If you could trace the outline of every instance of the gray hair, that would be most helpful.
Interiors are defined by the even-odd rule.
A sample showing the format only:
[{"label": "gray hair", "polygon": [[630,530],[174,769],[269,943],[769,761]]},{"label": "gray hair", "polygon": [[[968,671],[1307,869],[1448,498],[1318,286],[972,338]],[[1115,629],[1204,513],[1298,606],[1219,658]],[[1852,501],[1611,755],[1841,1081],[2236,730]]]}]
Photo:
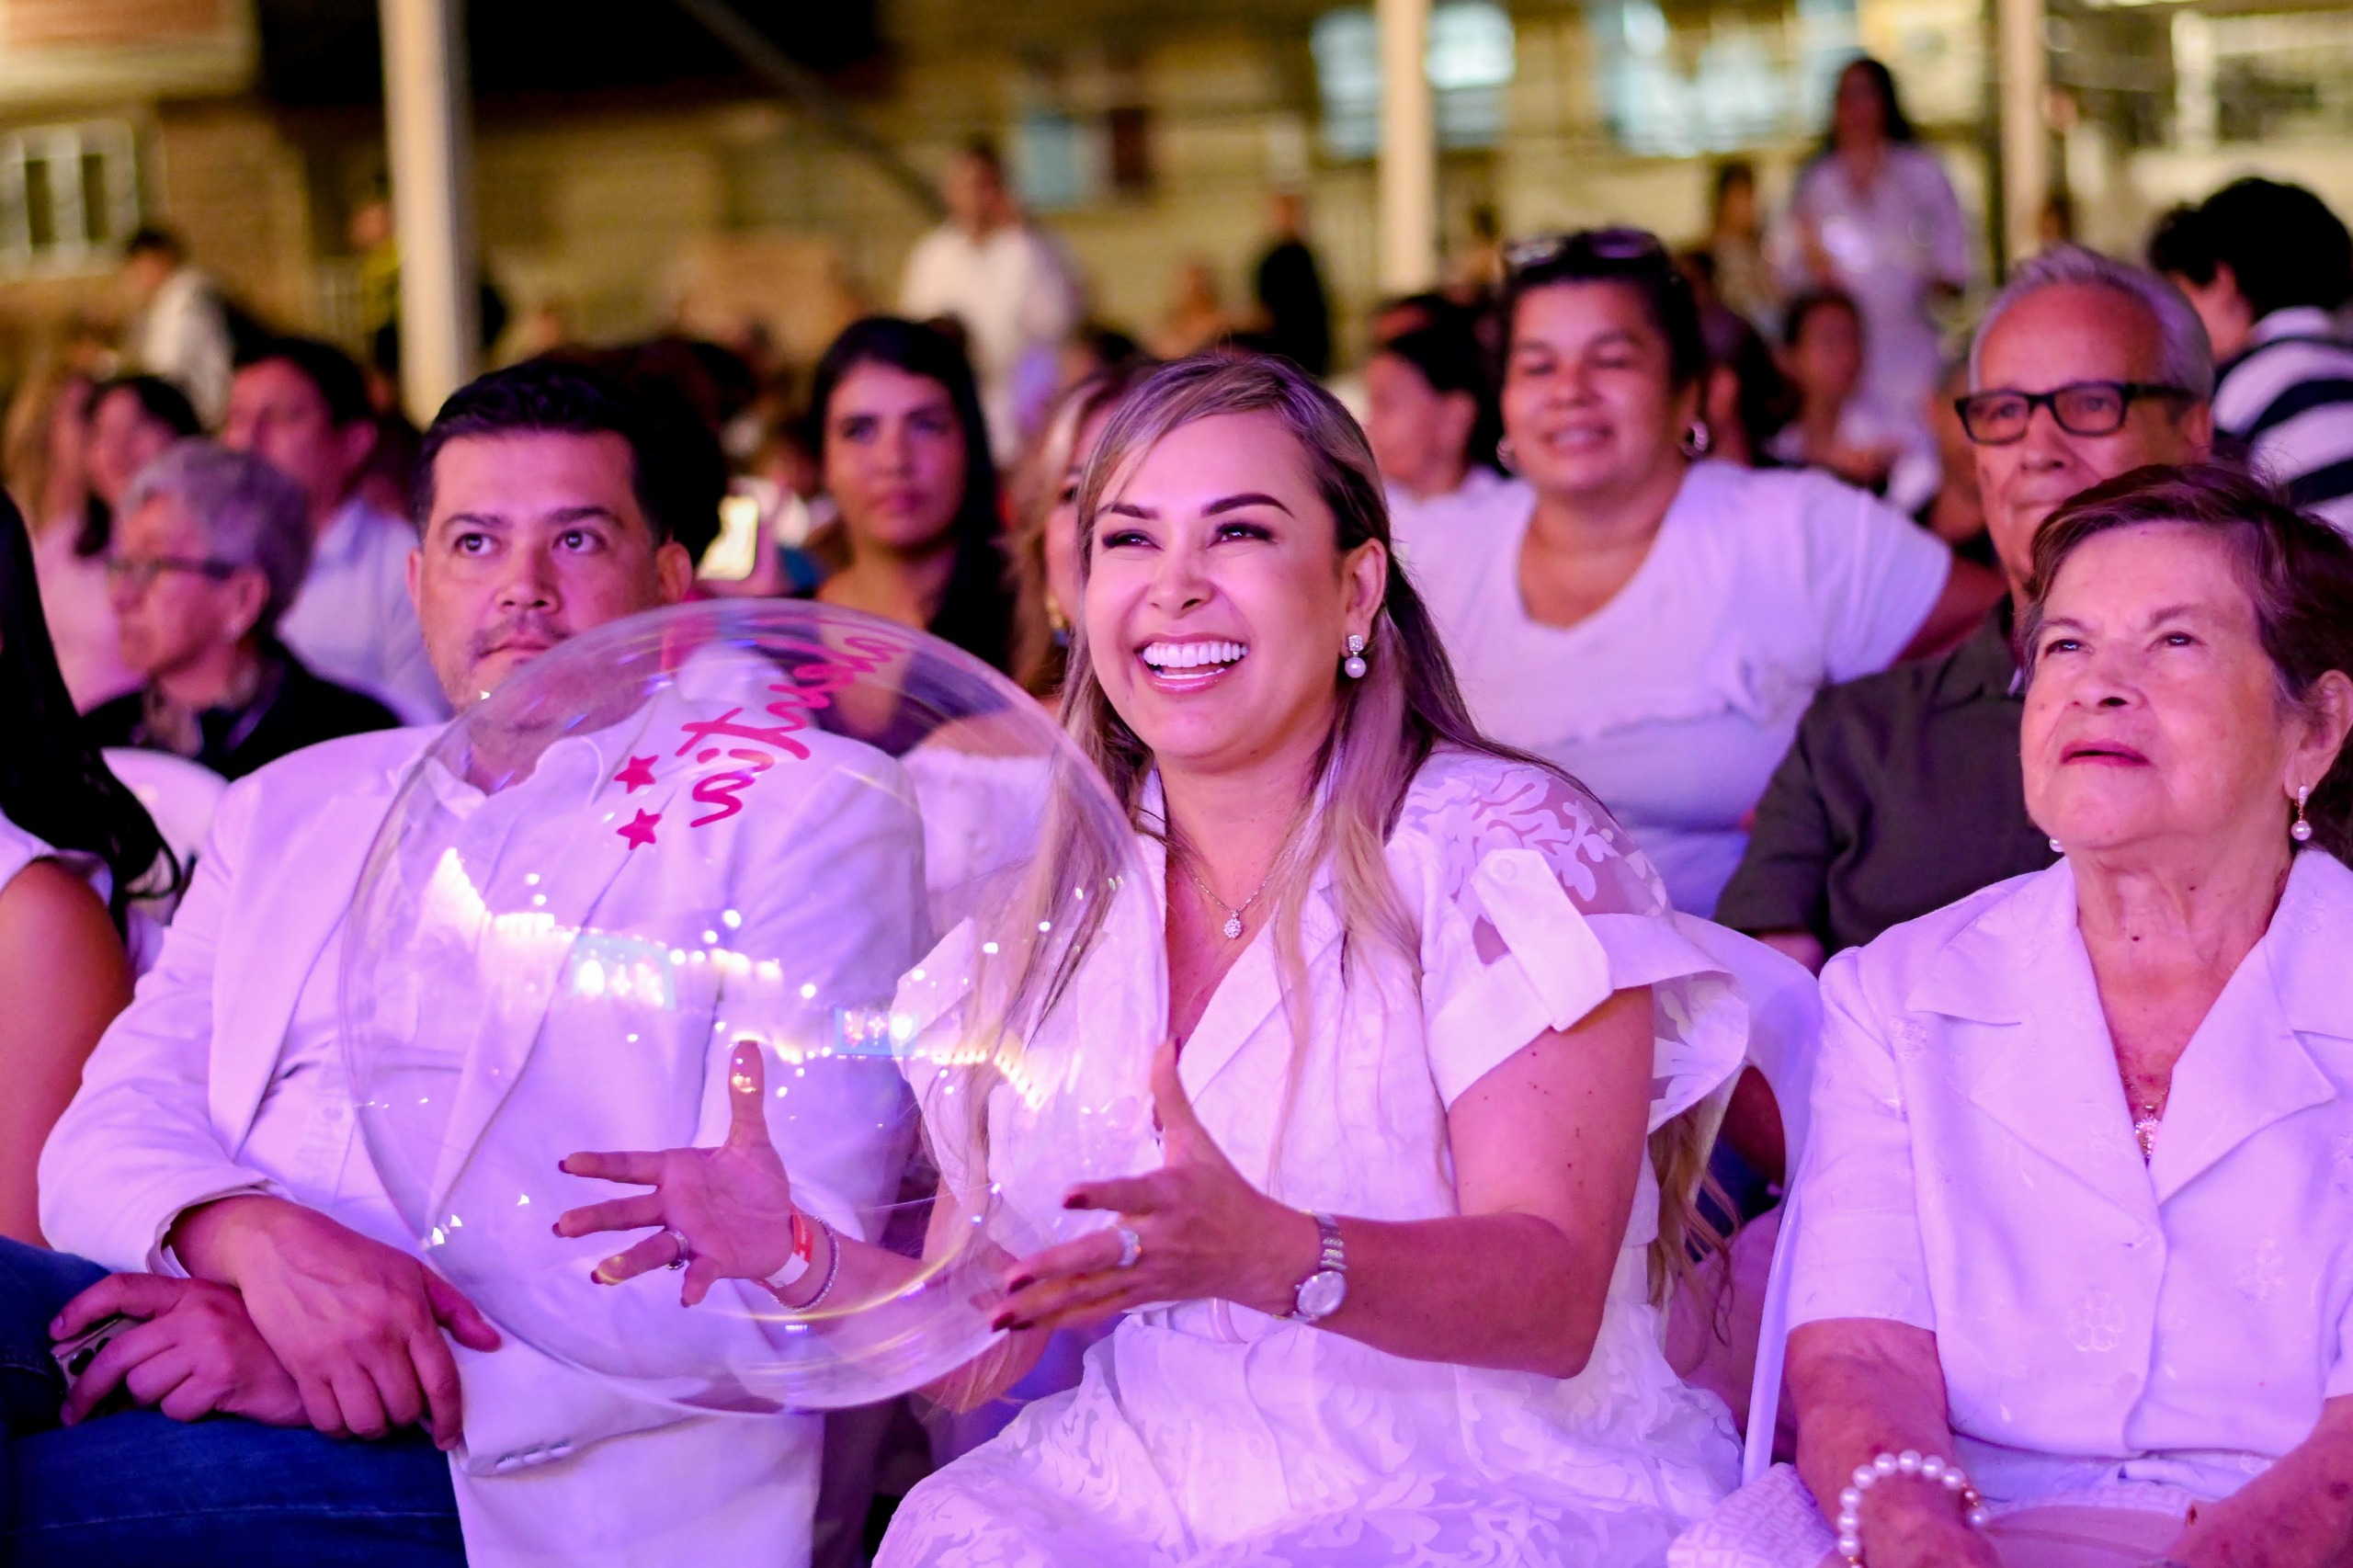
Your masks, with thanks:
[{"label": "gray hair", "polygon": [[208,536],[207,555],[228,564],[258,568],[267,582],[268,598],[254,630],[267,636],[299,593],[310,565],[313,540],[305,497],[297,483],[257,456],[228,449],[200,437],[176,442],[139,472],[124,493],[119,510],[126,516],[154,498],[171,499]]},{"label": "gray hair", "polygon": [[2029,295],[2048,288],[2069,284],[2104,289],[2131,300],[2152,317],[2158,329],[2159,362],[2156,378],[2165,384],[2183,388],[2202,403],[2211,399],[2215,381],[2213,354],[2206,330],[2190,304],[2171,282],[2146,269],[2069,244],[2051,247],[2018,267],[1981,319],[1970,347],[1970,387],[1977,390],[1984,347],[2001,316]]}]

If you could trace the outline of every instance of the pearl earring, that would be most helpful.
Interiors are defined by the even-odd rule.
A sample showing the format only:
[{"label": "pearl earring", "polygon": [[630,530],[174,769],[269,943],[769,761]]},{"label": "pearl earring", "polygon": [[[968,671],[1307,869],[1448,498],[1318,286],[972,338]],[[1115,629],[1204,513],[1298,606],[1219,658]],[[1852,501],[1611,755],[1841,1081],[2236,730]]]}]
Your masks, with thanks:
[{"label": "pearl earring", "polygon": [[1360,679],[1367,674],[1368,665],[1362,655],[1367,642],[1363,636],[1351,633],[1346,639],[1346,656],[1342,665],[1343,671],[1351,679]]},{"label": "pearl earring", "polygon": [[2050,847],[2054,854],[2064,855],[2065,851],[2060,840],[2055,836],[2052,836],[2049,840]]},{"label": "pearl earring", "polygon": [[2313,835],[2313,828],[2306,816],[2306,807],[2311,790],[2311,786],[2302,786],[2297,791],[2296,814],[2290,830],[2290,838],[2299,844],[2308,843]]}]

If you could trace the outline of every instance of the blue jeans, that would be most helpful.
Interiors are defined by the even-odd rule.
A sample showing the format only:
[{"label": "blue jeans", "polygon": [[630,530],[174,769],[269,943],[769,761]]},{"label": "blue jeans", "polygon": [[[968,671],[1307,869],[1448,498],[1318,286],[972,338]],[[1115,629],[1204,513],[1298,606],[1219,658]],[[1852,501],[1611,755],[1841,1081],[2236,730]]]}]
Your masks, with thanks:
[{"label": "blue jeans", "polygon": [[51,1354],[47,1324],[70,1299],[103,1277],[105,1269],[79,1258],[0,1239],[0,1563],[27,1568],[97,1568],[168,1563],[175,1568],[259,1568],[330,1563],[356,1568],[460,1568],[465,1561],[447,1460],[418,1429],[375,1442],[331,1439],[313,1430],[277,1428],[230,1416],[183,1424],[144,1409],[107,1415],[67,1429],[56,1424],[65,1388]]}]

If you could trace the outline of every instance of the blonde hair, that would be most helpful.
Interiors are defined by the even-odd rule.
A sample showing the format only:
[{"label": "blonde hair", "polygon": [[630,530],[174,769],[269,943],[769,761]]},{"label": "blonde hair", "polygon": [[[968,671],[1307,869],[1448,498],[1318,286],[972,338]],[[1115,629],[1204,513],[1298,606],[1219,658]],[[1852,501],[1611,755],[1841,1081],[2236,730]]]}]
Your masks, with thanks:
[{"label": "blonde hair", "polygon": [[1130,392],[1154,366],[1140,358],[1095,372],[1064,392],[1015,471],[1009,488],[1011,525],[1007,541],[1015,606],[1010,672],[1017,683],[1034,696],[1050,700],[1060,691],[1066,665],[1066,644],[1058,637],[1050,614],[1051,586],[1047,575],[1046,536],[1075,446],[1088,422]]},{"label": "blonde hair", "polygon": [[[1389,949],[1419,980],[1420,934],[1390,871],[1385,850],[1416,773],[1441,745],[1536,767],[1565,778],[1557,767],[1491,742],[1471,717],[1432,616],[1394,557],[1383,490],[1362,429],[1336,401],[1302,372],[1273,358],[1206,355],[1167,365],[1150,376],[1119,405],[1089,460],[1079,495],[1081,582],[1091,573],[1091,522],[1118,478],[1161,439],[1184,425],[1220,415],[1265,415],[1279,420],[1299,443],[1319,495],[1336,520],[1337,549],[1346,553],[1370,540],[1391,551],[1384,595],[1364,654],[1367,674],[1339,686],[1337,717],[1317,762],[1322,810],[1313,815],[1270,881],[1272,937],[1294,1040],[1281,1128],[1298,1086],[1310,1033],[1301,916],[1315,867],[1333,865],[1342,927],[1342,963],[1372,947]],[[1695,1206],[1709,1144],[1699,1111],[1680,1116],[1651,1136],[1650,1152],[1661,1191],[1658,1235],[1650,1254],[1654,1299],[1691,1269],[1693,1247],[1722,1244]],[[1113,709],[1095,672],[1082,623],[1073,645],[1062,710],[1066,727],[1133,818],[1153,763],[1149,750]],[[1051,1007],[1086,943],[1076,933],[1037,1011]]]}]

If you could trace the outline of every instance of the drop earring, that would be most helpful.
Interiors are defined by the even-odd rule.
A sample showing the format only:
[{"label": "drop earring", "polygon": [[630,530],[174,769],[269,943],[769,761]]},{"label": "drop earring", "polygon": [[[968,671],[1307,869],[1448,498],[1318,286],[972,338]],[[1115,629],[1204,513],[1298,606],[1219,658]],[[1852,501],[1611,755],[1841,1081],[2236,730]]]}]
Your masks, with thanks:
[{"label": "drop earring", "polygon": [[1367,674],[1368,665],[1362,655],[1367,641],[1362,635],[1350,633],[1346,640],[1346,655],[1342,664],[1343,672],[1351,679],[1361,679]]},{"label": "drop earring", "polygon": [[1517,477],[1520,471],[1515,448],[1510,437],[1506,436],[1498,438],[1495,445],[1495,453],[1497,461],[1507,474]]},{"label": "drop earring", "polygon": [[2307,818],[2306,810],[2311,786],[2300,787],[2297,792],[2295,817],[2290,829],[2290,835],[2294,842],[2301,845],[2309,842],[2313,835],[2313,828]]}]

